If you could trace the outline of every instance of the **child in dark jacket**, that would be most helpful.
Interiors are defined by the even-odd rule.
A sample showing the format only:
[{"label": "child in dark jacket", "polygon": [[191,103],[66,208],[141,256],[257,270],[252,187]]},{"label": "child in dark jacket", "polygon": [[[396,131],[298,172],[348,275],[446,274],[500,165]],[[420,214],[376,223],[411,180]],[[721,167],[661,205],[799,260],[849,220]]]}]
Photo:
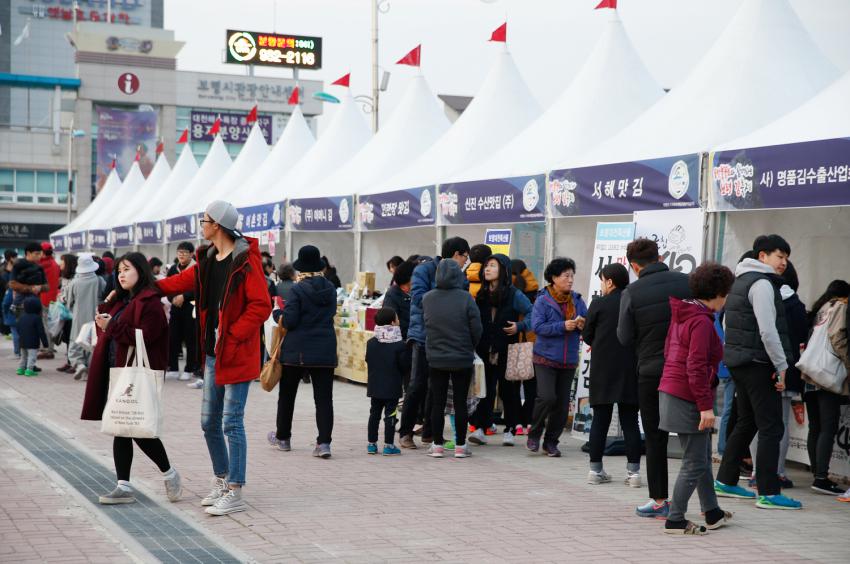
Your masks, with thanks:
[{"label": "child in dark jacket", "polygon": [[409,370],[405,344],[402,339],[398,316],[392,308],[381,308],[375,316],[375,336],[368,341],[366,349],[366,360],[368,368],[367,396],[371,398],[371,405],[368,426],[367,454],[377,454],[378,429],[382,411],[384,415],[384,446],[382,454],[387,456],[400,454],[400,449],[394,445],[394,438],[397,408],[399,399],[402,395],[402,382],[404,373]]},{"label": "child in dark jacket", "polygon": [[29,296],[23,302],[24,312],[17,321],[17,326],[20,340],[21,354],[20,364],[17,370],[17,375],[36,376],[35,365],[40,344],[45,347],[49,346],[41,316],[42,306],[38,296]]}]

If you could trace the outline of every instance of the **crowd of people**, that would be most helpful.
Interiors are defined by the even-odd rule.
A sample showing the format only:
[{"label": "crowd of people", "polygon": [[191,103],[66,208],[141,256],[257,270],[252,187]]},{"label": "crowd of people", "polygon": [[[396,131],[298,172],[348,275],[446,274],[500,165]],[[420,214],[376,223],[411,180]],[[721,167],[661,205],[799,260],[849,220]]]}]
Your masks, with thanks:
[{"label": "crowd of people", "polygon": [[[665,520],[664,533],[699,535],[726,525],[733,514],[719,506],[718,498],[743,498],[764,509],[802,509],[802,503],[784,494],[793,484],[784,471],[792,397],[802,394],[809,420],[808,444],[813,490],[850,502],[850,495],[829,479],[829,465],[842,406],[849,396],[846,379],[840,392],[829,389],[796,368],[814,328],[824,326],[832,352],[849,368],[847,333],[849,283],[836,279],[808,311],[797,294],[799,279],[789,259],[791,247],[779,234],[759,236],[733,270],[717,263],[705,262],[688,275],[668,269],[654,241],[639,238],[627,245],[626,264],[610,263],[599,270],[601,292],[589,304],[573,288],[578,267],[572,259],[558,256],[545,266],[543,287],[523,262],[454,236],[443,243],[441,256],[392,257],[386,264],[393,281],[379,300],[373,336],[366,345],[369,407],[366,454],[391,456],[427,445],[430,458],[465,458],[495,439],[497,422],[503,424],[501,444],[511,448],[522,435],[529,451],[560,458],[559,440],[565,428],[583,341],[591,347],[589,403],[594,412],[589,441],[588,484],[612,483],[603,461],[615,405],[626,453],[625,486],[642,488],[641,457],[645,447],[649,501],[635,509],[638,516]],[[27,245],[23,258],[7,251],[3,267],[3,329],[13,341],[19,376],[37,376],[37,360],[55,357],[58,344],[67,343],[65,364],[58,369],[86,382],[82,419],[101,420],[109,388],[109,368],[126,366],[138,329],[142,332],[151,368],[203,391],[201,419],[213,473],[211,492],[200,502],[212,516],[246,510],[241,488],[246,484],[247,452],[243,421],[249,389],[266,361],[262,327],[270,317],[287,331],[277,359],[281,366],[276,424],[266,440],[279,451],[290,452],[296,396],[300,383],[312,384],[317,430],[313,457],[331,459],[334,372],[337,365],[335,322],[341,283],[327,257],[312,244],[299,248],[297,260],[275,269],[271,255],[260,253],[258,241],[237,231],[238,213],[230,203],[215,201],[200,220],[204,246],[181,243],[172,265],[133,251],[122,256],[65,253],[56,263],[49,243]],[[114,437],[113,450],[117,483],[99,502],[113,504],[135,502],[130,476],[134,443],[160,468],[169,500],[180,500],[183,485],[159,438]],[[676,433],[683,453],[680,471],[670,492],[667,459],[669,433]],[[712,468],[712,435],[717,421],[722,459],[716,478]],[[696,491],[705,525],[686,520],[688,502]],[[383,447],[378,446],[380,422],[384,421]],[[722,408],[715,405],[721,383]]]}]

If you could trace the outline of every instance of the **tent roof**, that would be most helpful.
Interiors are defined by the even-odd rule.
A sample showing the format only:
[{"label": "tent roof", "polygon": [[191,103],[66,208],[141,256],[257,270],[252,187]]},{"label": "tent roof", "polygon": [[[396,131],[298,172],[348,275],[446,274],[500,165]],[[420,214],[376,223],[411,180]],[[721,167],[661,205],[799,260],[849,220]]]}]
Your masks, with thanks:
[{"label": "tent roof", "polygon": [[206,157],[196,173],[187,185],[173,187],[178,195],[173,204],[167,204],[158,210],[154,211],[155,219],[165,219],[197,213],[203,209],[208,196],[215,185],[225,174],[232,164],[232,160],[220,136],[217,134]]},{"label": "tent roof", "polygon": [[573,166],[624,162],[705,151],[719,143],[756,129],[809,99],[837,77],[837,70],[818,49],[787,0],[745,0],[726,29],[685,80],[619,134],[569,163]]},{"label": "tent roof", "polygon": [[150,221],[161,220],[177,194],[187,187],[191,180],[198,170],[198,166],[188,142],[183,147],[175,165],[168,176],[162,183],[156,192],[146,204],[133,218],[135,223]]},{"label": "tent roof", "polygon": [[120,189],[107,205],[102,208],[86,225],[86,229],[106,229],[110,228],[114,225],[114,219],[126,209],[130,200],[134,198],[142,187],[146,180],[139,166],[138,161],[134,161],[122,183]]},{"label": "tent roof", "polygon": [[404,94],[395,110],[376,135],[346,164],[323,181],[315,190],[315,195],[333,195],[364,192],[368,193],[378,182],[385,180],[402,169],[429,148],[450,126],[449,121],[424,78],[420,73],[410,79]]},{"label": "tent roof", "polygon": [[97,216],[101,210],[108,206],[111,200],[121,188],[122,182],[115,168],[112,168],[103,186],[98,194],[92,202],[73,220],[67,225],[52,234],[55,235],[80,232],[86,229],[91,220]]},{"label": "tent roof", "polygon": [[211,202],[215,200],[223,200],[231,202],[244,190],[245,182],[263,163],[269,155],[270,149],[257,122],[255,122],[244,144],[232,165],[209,192],[199,201],[200,209],[204,209]]},{"label": "tent roof", "polygon": [[233,204],[237,207],[245,207],[269,202],[269,187],[272,186],[294,167],[315,143],[315,139],[301,112],[300,106],[296,106],[283,132],[267,157],[256,171],[246,181],[243,188],[233,196]]},{"label": "tent roof", "polygon": [[803,105],[764,127],[750,134],[725,143],[716,148],[719,150],[745,148],[819,140],[850,137],[850,71],[840,79]]},{"label": "tent roof", "polygon": [[568,157],[595,145],[617,133],[663,96],[663,90],[652,77],[631,42],[615,9],[594,12],[594,17],[604,17],[608,19],[590,55],[570,84],[552,105],[526,129],[484,162],[459,174],[458,180],[473,180],[491,178],[503,178],[543,172],[562,162]]},{"label": "tent roof", "polygon": [[160,188],[164,183],[170,174],[172,170],[164,154],[161,152],[153,168],[141,188],[130,199],[124,207],[117,211],[111,221],[112,226],[120,226],[132,224],[134,219],[145,204],[155,198]]},{"label": "tent roof", "polygon": [[498,54],[484,82],[470,105],[452,126],[427,150],[403,171],[371,190],[376,193],[433,184],[446,180],[468,166],[474,166],[510,140],[540,115],[541,109],[520,74],[509,52],[503,49]]},{"label": "tent roof", "polygon": [[325,178],[337,170],[359,151],[369,140],[371,132],[357,104],[347,89],[341,103],[335,111],[332,119],[326,130],[311,149],[304,156],[297,165],[276,184],[270,194],[275,196],[270,199],[299,198],[306,198],[314,196],[314,187]]}]

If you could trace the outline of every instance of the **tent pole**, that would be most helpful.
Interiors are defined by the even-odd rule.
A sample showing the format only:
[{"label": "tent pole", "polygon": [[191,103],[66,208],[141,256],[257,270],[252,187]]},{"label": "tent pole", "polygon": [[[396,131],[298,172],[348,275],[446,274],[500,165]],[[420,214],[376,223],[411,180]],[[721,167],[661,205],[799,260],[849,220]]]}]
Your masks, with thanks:
[{"label": "tent pole", "polygon": [[554,257],[554,252],[555,230],[554,218],[550,211],[550,200],[549,179],[550,171],[546,173],[545,188],[545,221],[544,244],[544,268]]},{"label": "tent pole", "polygon": [[286,257],[289,262],[293,262],[293,242],[291,224],[289,217],[289,200],[287,200],[285,204],[285,210],[286,210],[284,222],[284,244]]}]

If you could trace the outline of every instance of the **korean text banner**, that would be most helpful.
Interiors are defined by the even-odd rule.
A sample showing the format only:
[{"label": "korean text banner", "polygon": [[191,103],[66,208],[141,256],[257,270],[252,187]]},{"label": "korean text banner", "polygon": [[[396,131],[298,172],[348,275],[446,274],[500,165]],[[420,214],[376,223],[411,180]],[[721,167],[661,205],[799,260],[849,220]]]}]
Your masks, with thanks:
[{"label": "korean text banner", "polygon": [[670,270],[690,274],[702,261],[704,228],[704,212],[699,208],[691,209],[665,210],[658,210],[635,212],[634,217],[636,238],[647,238],[656,242],[661,259],[668,266]]},{"label": "korean text banner", "polygon": [[195,214],[180,216],[166,220],[166,240],[169,242],[187,240],[192,240],[197,238],[199,216]]},{"label": "korean text banner", "polygon": [[120,178],[125,178],[139,151],[139,167],[146,178],[154,166],[157,137],[157,112],[153,110],[144,110],[134,111],[103,106],[96,106],[97,136],[96,143],[97,155],[96,188],[99,192],[109,175],[113,159]]},{"label": "korean text banner", "polygon": [[239,208],[239,219],[237,223],[237,228],[244,233],[257,233],[272,230],[278,230],[282,228],[283,224],[283,210],[285,209],[283,201],[282,202]]},{"label": "korean text banner", "polygon": [[441,223],[449,225],[495,223],[541,222],[545,220],[545,196],[543,191],[545,183],[545,175],[538,175],[444,184],[440,185],[438,198]]},{"label": "korean text banner", "polygon": [[53,247],[55,253],[63,253],[69,251],[69,246],[70,240],[67,234],[65,235],[50,235],[50,242]]},{"label": "korean text banner", "polygon": [[84,250],[86,247],[86,232],[77,232],[75,233],[71,233],[67,235],[69,239],[69,244],[68,246],[70,251],[76,252]]},{"label": "korean text banner", "polygon": [[427,226],[435,224],[435,186],[428,186],[377,194],[361,195],[358,205],[360,224],[364,231]]},{"label": "korean text banner", "polygon": [[162,221],[152,221],[148,222],[141,222],[136,224],[136,242],[139,244],[160,244],[164,242],[163,237],[163,225]]},{"label": "korean text banner", "polygon": [[110,230],[105,229],[88,230],[89,246],[93,249],[110,249]]},{"label": "korean text banner", "polygon": [[698,207],[700,158],[698,154],[551,171],[548,186],[551,197],[551,213],[555,217],[631,214],[635,211]]},{"label": "korean text banner", "polygon": [[850,204],[850,138],[833,139],[717,152],[712,157],[710,207],[711,211],[728,211],[754,209],[815,207]]},{"label": "korean text banner", "polygon": [[124,225],[126,226],[115,227],[111,229],[112,245],[115,247],[125,247],[132,246],[135,242],[135,231],[131,225]]},{"label": "korean text banner", "polygon": [[[217,118],[221,119],[220,136],[225,143],[244,144],[247,139],[253,125],[247,122],[247,114],[226,113],[209,111],[200,111],[192,110],[190,118],[190,135],[192,141],[198,141],[213,142],[214,136],[208,133]],[[259,113],[257,122],[267,144],[272,144],[272,116]]]},{"label": "korean text banner", "polygon": [[353,226],[354,204],[352,196],[343,196],[339,197],[329,197],[294,199],[289,200],[287,219],[292,230],[297,231],[344,231],[351,230]]}]

